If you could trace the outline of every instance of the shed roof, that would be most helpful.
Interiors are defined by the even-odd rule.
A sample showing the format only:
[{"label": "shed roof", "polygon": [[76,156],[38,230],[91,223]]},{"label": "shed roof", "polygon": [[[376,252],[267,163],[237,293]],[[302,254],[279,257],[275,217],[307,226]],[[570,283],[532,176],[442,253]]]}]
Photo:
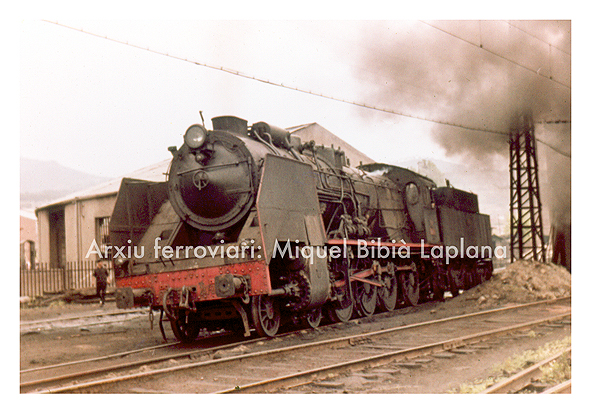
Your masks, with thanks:
[{"label": "shed roof", "polygon": [[96,198],[113,195],[116,195],[120,187],[122,179],[125,177],[158,182],[166,181],[165,175],[167,171],[170,160],[168,159],[130,173],[84,190],[75,192],[44,205],[36,209],[37,211],[68,203],[77,200]]},{"label": "shed roof", "polygon": [[315,122],[287,128],[290,133],[301,137],[303,141],[313,139],[317,145],[333,146],[336,148],[340,147],[351,161],[351,166],[356,167],[361,163],[364,164],[370,164],[375,162],[374,160],[325,128],[317,123]]}]

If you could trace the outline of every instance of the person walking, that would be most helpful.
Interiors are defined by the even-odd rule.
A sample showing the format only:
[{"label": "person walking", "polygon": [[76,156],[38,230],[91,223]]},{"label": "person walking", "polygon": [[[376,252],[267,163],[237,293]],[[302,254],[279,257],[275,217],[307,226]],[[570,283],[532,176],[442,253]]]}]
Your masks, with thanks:
[{"label": "person walking", "polygon": [[107,269],[103,267],[103,263],[98,260],[96,268],[93,273],[93,275],[96,279],[96,285],[97,295],[100,301],[100,305],[103,306],[105,302],[105,294],[107,285],[107,281],[109,274]]}]

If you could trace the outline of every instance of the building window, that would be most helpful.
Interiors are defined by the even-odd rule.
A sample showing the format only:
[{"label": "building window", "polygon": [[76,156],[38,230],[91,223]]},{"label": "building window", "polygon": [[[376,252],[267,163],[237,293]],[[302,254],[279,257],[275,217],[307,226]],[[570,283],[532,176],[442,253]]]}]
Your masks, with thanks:
[{"label": "building window", "polygon": [[[95,222],[96,234],[96,241],[100,249],[102,255],[106,258],[110,258],[110,251],[108,251],[107,246],[111,246],[109,234],[109,225],[110,217],[98,217]],[[106,253],[109,252],[109,254]]]}]

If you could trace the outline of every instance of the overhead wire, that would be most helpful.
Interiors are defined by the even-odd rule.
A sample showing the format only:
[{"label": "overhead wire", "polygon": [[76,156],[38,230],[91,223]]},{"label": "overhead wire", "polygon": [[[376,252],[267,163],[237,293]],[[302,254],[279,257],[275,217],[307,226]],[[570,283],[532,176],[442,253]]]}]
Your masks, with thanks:
[{"label": "overhead wire", "polygon": [[571,158],[571,154],[565,152],[546,142],[536,137],[535,140],[540,143],[541,143],[549,148],[562,155],[568,158]]},{"label": "overhead wire", "polygon": [[[463,129],[478,132],[488,133],[506,136],[512,136],[509,132],[495,130],[458,124],[409,114],[382,107],[372,106],[367,104],[330,96],[315,91],[302,89],[294,86],[287,85],[283,83],[264,79],[235,70],[224,67],[196,61],[134,44],[113,38],[63,24],[56,21],[44,20],[43,21],[106,40],[163,56],[219,71],[262,83],[287,89],[327,99],[368,109],[410,118],[414,119]],[[559,150],[544,142],[540,141],[557,152],[570,158],[570,156]],[[452,34],[450,35],[458,37]]]},{"label": "overhead wire", "polygon": [[447,34],[464,42],[504,60],[524,69],[558,84],[571,90],[571,86],[557,80],[550,76],[545,75],[539,72],[539,70],[535,70],[515,61],[504,56],[487,48],[480,44],[475,43],[462,37],[429,23],[425,21],[419,20],[423,23],[428,26]]},{"label": "overhead wire", "polygon": [[331,100],[353,105],[364,108],[429,122],[480,132],[504,135],[508,135],[507,132],[458,124],[450,122],[413,115],[406,113],[382,107],[374,106],[363,103],[345,99],[329,96],[322,93],[304,89],[279,82],[261,78],[232,69],[225,67],[192,60],[134,44],[84,30],[70,26],[55,21],[43,20],[50,23],[66,28],[124,45],[160,55],[194,64],[200,66],[216,70],[244,78],[257,81],[262,83],[287,89]]},{"label": "overhead wire", "polygon": [[560,48],[548,42],[529,32],[512,23],[509,21],[505,21],[508,25],[524,33],[553,48],[571,57],[571,53]]}]

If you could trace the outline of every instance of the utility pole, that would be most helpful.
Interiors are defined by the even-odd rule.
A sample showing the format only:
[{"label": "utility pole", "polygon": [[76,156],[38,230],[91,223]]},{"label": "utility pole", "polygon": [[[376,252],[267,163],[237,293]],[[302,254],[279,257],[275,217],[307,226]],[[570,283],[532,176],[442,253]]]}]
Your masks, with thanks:
[{"label": "utility pole", "polygon": [[511,195],[510,199],[511,221],[511,263],[517,259],[530,259],[545,262],[545,246],[544,242],[538,173],[538,167],[533,119],[531,113],[527,113],[515,118],[510,135],[510,179]]}]

